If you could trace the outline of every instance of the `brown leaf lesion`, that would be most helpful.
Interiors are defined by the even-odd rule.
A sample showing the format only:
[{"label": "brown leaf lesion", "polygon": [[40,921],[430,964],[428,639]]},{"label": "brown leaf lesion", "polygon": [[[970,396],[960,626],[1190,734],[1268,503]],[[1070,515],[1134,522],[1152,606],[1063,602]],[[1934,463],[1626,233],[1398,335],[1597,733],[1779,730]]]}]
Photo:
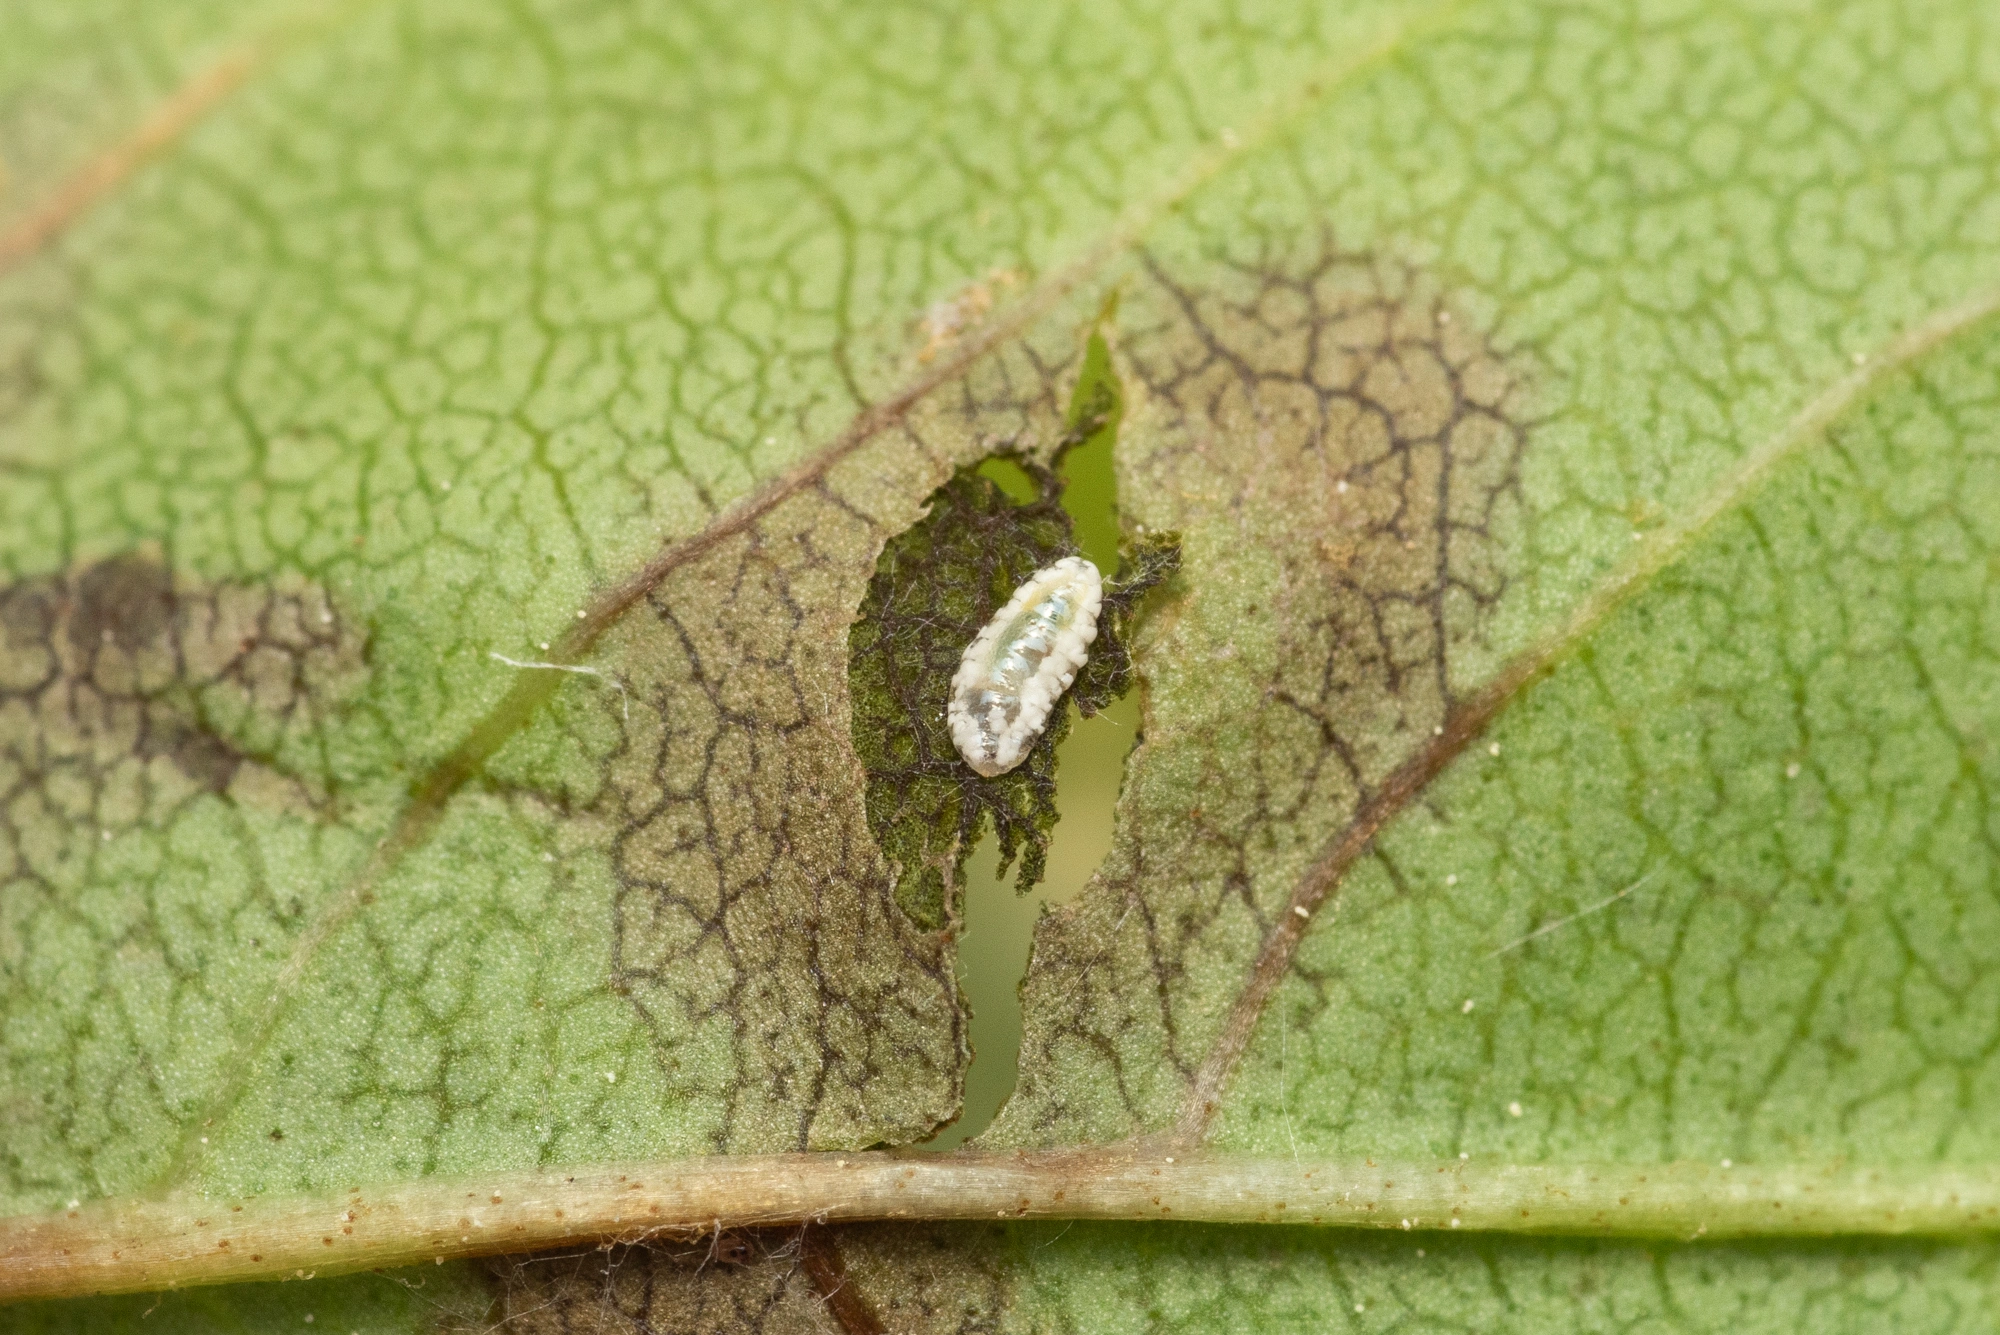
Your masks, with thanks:
[{"label": "brown leaf lesion", "polygon": [[1189,596],[1143,645],[1151,690],[1144,747],[1135,755],[1115,848],[1085,899],[1043,925],[1030,974],[1020,1086],[997,1136],[1038,1142],[1115,1136],[1175,1123],[1191,1090],[1210,1079],[1235,997],[1217,992],[1215,980],[1251,976],[1270,939],[1296,930],[1292,897],[1321,849],[1375,807],[1481,686],[1496,613],[1507,593],[1523,512],[1522,470],[1531,422],[1529,358],[1495,346],[1436,280],[1412,265],[1344,251],[1323,237],[1298,253],[1173,263],[1149,257],[1123,350],[1134,395],[1122,498],[1142,522],[1183,532]]},{"label": "brown leaf lesion", "polygon": [[[322,829],[338,819],[344,784],[327,739],[366,677],[366,637],[308,582],[205,584],[175,573],[153,554],[137,552],[0,586],[0,965],[20,1034],[40,1023],[73,1036],[55,1053],[9,1038],[0,1045],[11,1089],[53,1091],[53,1097],[17,1100],[16,1149],[2,1180],[9,1195],[60,1189],[114,1132],[106,1117],[184,1117],[200,1081],[161,1075],[190,1034],[149,1032],[133,1023],[130,990],[163,979],[184,1013],[222,1014],[197,963],[205,952],[223,947],[242,970],[276,970],[286,944],[307,922],[303,897],[265,874],[258,841],[276,818]],[[55,939],[73,947],[64,989],[37,987],[37,947]],[[199,858],[228,863],[240,873],[222,885],[188,884],[182,866]]]},{"label": "brown leaf lesion", "polygon": [[956,1115],[969,1048],[950,932],[912,918],[895,900],[895,878],[866,822],[863,773],[852,743],[847,664],[848,629],[884,541],[919,519],[922,500],[960,464],[1004,439],[1026,449],[1059,438],[1058,357],[1023,345],[947,387],[879,438],[657,572],[592,642],[589,679],[543,671],[559,689],[554,708],[495,759],[485,776],[561,817],[558,857],[571,868],[598,867],[608,882],[608,988],[638,1015],[657,1066],[697,1144],[718,1151],[854,1147],[919,1139]]},{"label": "brown leaf lesion", "polygon": [[801,1229],[741,1229],[724,1226],[701,1236],[544,1257],[496,1258],[489,1266],[496,1307],[476,1328],[520,1335],[559,1331],[619,1335],[647,1331],[699,1331],[706,1335],[799,1333],[817,1335],[973,1335],[1001,1330],[1008,1314],[1008,1267],[1019,1243],[1003,1227],[957,1224],[875,1224],[828,1226],[815,1224]]},{"label": "brown leaf lesion", "polygon": [[98,562],[67,576],[34,577],[0,588],[0,745],[13,812],[35,792],[43,809],[71,823],[90,815],[104,839],[132,826],[163,824],[196,793],[326,814],[335,798],[340,776],[315,752],[324,728],[364,675],[365,638],[312,586],[211,585],[178,580],[157,559],[130,553]]},{"label": "brown leaf lesion", "polygon": [[548,1256],[497,1259],[488,1266],[496,1296],[494,1312],[463,1324],[446,1323],[445,1330],[504,1330],[513,1335],[623,1335],[638,1331],[696,1331],[714,1335],[846,1335],[815,1287],[801,1230],[751,1230],[720,1227],[706,1236]]}]

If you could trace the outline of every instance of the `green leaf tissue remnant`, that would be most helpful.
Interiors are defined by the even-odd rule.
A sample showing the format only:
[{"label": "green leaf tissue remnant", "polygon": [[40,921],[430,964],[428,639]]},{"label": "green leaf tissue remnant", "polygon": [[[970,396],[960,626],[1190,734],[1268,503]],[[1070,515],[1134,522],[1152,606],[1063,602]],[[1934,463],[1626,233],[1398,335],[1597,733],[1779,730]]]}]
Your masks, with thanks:
[{"label": "green leaf tissue remnant", "polygon": [[[1070,731],[1068,711],[1060,709],[1021,767],[990,780],[974,773],[960,760],[943,721],[949,682],[964,648],[1017,586],[1035,571],[1076,550],[1071,514],[1062,506],[1058,472],[1070,451],[1111,448],[1121,405],[1103,336],[1090,335],[1069,410],[1069,428],[1046,467],[1025,456],[1008,460],[1027,481],[1030,497],[1016,500],[982,472],[990,463],[961,469],[931,497],[926,518],[887,543],[848,641],[854,745],[868,771],[869,825],[885,854],[901,867],[896,897],[906,912],[928,928],[942,928],[983,822],[990,817],[999,841],[1002,877],[1019,854],[1018,890],[1024,893],[1042,878],[1049,830],[1055,824],[1055,750]],[[1133,682],[1127,639],[1139,601],[1179,565],[1173,536],[1149,534],[1126,549],[1123,578],[1109,571],[1097,642],[1067,697],[1087,717],[1125,693]]]}]

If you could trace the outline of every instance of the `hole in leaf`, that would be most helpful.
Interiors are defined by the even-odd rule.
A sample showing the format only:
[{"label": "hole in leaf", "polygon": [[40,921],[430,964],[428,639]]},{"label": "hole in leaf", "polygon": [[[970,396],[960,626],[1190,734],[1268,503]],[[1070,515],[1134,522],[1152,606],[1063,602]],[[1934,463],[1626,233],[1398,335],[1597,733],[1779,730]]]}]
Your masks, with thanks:
[{"label": "hole in leaf", "polygon": [[976,475],[993,483],[1017,506],[1029,506],[1040,498],[1042,488],[1037,479],[1017,460],[1003,456],[995,456],[982,461],[974,470]]},{"label": "hole in leaf", "polygon": [[[1082,717],[1069,705],[1070,735],[1057,747],[1055,804],[1059,822],[1051,834],[1043,882],[1024,894],[1005,894],[999,870],[999,845],[991,833],[982,839],[968,865],[959,942],[960,982],[972,1012],[970,1039],[975,1058],[967,1073],[962,1116],[924,1146],[941,1151],[956,1148],[988,1128],[1015,1087],[1024,1020],[1020,998],[1037,922],[1045,909],[1068,903],[1078,895],[1111,849],[1115,807],[1128,757],[1138,737],[1140,710],[1138,694],[1128,692],[1092,717]],[[1090,339],[1070,408],[1071,422],[1095,417],[1095,430],[1057,459],[1063,509],[1069,515],[1077,548],[1110,580],[1118,575],[1120,535],[1113,450],[1123,407],[1103,339]]]},{"label": "hole in leaf", "polygon": [[[951,1146],[984,1129],[1011,1088],[1022,1028],[1018,999],[1034,923],[1043,905],[1074,897],[1109,848],[1112,810],[1138,722],[1137,699],[1124,699],[1133,679],[1125,641],[1139,600],[1178,566],[1178,546],[1170,536],[1152,536],[1120,548],[1112,452],[1123,405],[1103,336],[1093,333],[1087,344],[1052,470],[1024,455],[999,455],[956,474],[931,497],[929,514],[886,546],[849,641],[854,744],[869,772],[868,816],[876,840],[898,867],[897,901],[914,920],[934,930],[960,920],[960,981],[973,1010],[973,1062],[966,1115],[934,1145]],[[1108,576],[1098,638],[1064,708],[1017,770],[982,779],[958,757],[944,722],[948,686],[963,651],[994,611],[1032,572],[1079,550]],[[970,861],[974,875],[963,899],[957,895]],[[1000,889],[1018,863],[1014,896]]]}]

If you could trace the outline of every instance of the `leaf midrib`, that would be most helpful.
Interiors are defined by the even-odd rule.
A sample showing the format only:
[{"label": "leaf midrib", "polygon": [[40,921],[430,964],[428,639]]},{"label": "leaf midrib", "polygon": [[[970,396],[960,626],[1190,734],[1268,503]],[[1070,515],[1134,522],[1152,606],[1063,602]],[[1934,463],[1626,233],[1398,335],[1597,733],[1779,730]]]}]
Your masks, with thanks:
[{"label": "leaf midrib", "polygon": [[1680,1240],[1846,1236],[1968,1238],[2000,1230],[2000,1168],[1946,1165],[1517,1163],[1495,1158],[1389,1161],[1220,1154],[1129,1142],[1071,1149],[908,1155],[881,1152],[733,1155],[580,1168],[573,1172],[503,1172],[292,1197],[103,1202],[54,1216],[0,1219],[0,1302],[345,1273],[520,1252],[709,1234],[722,1219],[739,1228],[886,1220],[1098,1219]]}]

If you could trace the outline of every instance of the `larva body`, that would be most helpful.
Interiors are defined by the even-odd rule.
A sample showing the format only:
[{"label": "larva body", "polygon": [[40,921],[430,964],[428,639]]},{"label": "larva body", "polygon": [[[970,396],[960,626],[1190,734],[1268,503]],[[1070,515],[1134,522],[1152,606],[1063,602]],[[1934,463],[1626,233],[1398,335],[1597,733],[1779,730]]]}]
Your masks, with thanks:
[{"label": "larva body", "polygon": [[1086,661],[1090,644],[1095,638],[1103,594],[1100,572],[1090,561],[1072,555],[1043,568],[1022,584],[967,648],[952,681],[947,717],[953,740],[968,765],[982,776],[995,777],[1019,765],[1047,724],[1053,709]]}]

